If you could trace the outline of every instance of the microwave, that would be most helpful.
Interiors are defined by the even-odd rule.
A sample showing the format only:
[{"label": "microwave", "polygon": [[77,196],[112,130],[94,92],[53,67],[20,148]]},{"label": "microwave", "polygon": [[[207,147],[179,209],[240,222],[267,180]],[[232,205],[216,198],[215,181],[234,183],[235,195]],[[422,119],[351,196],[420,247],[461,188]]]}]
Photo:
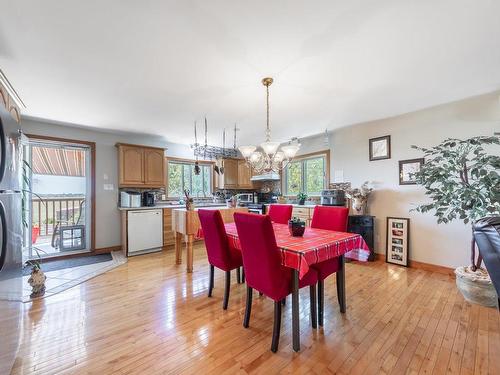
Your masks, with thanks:
[{"label": "microwave", "polygon": [[142,197],[141,193],[132,191],[121,191],[120,194],[120,207],[135,208],[141,207],[141,203]]},{"label": "microwave", "polygon": [[247,204],[254,203],[254,193],[239,193],[241,194],[237,194],[237,202],[240,204],[246,205]]}]

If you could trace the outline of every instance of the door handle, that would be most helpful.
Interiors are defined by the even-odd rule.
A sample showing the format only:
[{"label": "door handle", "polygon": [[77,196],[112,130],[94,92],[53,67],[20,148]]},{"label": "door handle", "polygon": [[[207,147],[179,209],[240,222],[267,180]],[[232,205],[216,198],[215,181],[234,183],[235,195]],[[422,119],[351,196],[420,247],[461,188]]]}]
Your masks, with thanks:
[{"label": "door handle", "polygon": [[1,271],[3,267],[5,262],[6,256],[6,249],[8,241],[7,235],[8,237],[8,235],[6,219],[6,215],[4,206],[2,202],[0,202],[0,220],[2,228],[1,227],[2,233],[2,243],[0,249],[0,269]]}]

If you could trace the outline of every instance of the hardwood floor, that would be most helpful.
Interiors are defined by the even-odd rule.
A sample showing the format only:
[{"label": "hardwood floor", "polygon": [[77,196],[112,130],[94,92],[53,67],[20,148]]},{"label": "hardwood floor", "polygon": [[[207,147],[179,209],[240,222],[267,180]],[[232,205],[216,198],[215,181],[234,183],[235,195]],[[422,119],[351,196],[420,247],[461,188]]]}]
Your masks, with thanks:
[{"label": "hardwood floor", "polygon": [[445,275],[388,265],[382,262],[366,264],[350,263],[346,264],[347,296],[347,314],[339,314],[334,277],[327,281],[325,287],[325,327],[320,330],[312,330],[309,319],[308,288],[301,292],[301,353],[293,353],[291,346],[291,302],[284,307],[280,345],[276,355],[270,352],[273,315],[273,302],[255,293],[250,328],[245,330],[242,326],[246,288],[233,277],[228,311],[222,311],[224,272],[216,270],[213,297],[208,299],[209,269],[202,244],[195,247],[194,274],[185,274],[185,264],[176,267],[174,251],[131,258],[128,263],[60,294],[25,305],[23,336],[19,353],[12,374],[155,374],[159,373],[214,374],[251,373],[386,374],[500,374],[500,315],[497,310],[468,304],[458,292],[453,279]]}]

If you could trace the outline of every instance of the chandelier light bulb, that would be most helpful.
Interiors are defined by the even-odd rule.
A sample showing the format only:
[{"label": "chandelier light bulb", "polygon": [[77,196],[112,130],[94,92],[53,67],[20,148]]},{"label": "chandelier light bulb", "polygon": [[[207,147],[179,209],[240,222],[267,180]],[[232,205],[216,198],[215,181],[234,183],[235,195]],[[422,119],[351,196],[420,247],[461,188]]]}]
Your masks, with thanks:
[{"label": "chandelier light bulb", "polygon": [[241,153],[244,158],[247,159],[249,158],[252,153],[256,150],[256,147],[254,146],[248,145],[250,146],[242,146],[238,147],[238,149]]}]

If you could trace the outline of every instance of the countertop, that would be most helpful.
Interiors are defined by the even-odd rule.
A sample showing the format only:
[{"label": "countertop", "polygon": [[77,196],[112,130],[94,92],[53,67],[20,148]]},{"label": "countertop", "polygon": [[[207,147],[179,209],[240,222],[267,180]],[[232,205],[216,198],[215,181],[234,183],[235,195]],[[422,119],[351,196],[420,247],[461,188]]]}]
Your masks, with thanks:
[{"label": "countertop", "polygon": [[[283,203],[286,204],[294,206],[292,207],[307,208],[313,208],[317,206],[319,204],[307,204],[303,205],[287,203]],[[266,203],[265,206],[269,206],[273,204],[280,204],[278,203]]]},{"label": "countertop", "polygon": [[[163,203],[159,203],[154,206],[131,207],[118,207],[118,210],[122,211],[135,210],[142,210],[163,209],[174,209],[185,208],[185,204],[173,204]],[[195,204],[195,208],[218,207],[226,207],[226,205],[221,203],[201,203],[198,205]]]}]

